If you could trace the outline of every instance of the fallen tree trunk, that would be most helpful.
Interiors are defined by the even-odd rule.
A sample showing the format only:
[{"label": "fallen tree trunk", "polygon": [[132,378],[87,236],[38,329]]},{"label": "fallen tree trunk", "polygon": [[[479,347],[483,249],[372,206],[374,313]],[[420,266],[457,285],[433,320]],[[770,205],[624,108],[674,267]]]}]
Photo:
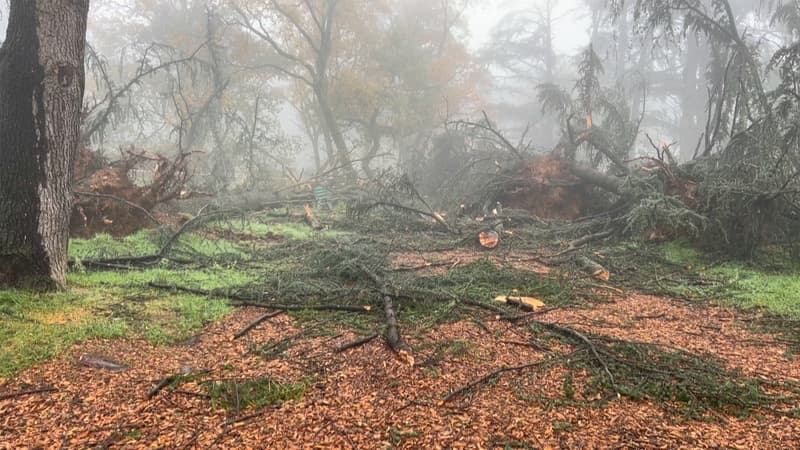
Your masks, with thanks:
[{"label": "fallen tree trunk", "polygon": [[576,162],[572,162],[570,165],[570,171],[576,176],[586,183],[596,186],[604,190],[614,194],[620,195],[620,191],[623,181],[621,178],[609,175],[606,174]]}]

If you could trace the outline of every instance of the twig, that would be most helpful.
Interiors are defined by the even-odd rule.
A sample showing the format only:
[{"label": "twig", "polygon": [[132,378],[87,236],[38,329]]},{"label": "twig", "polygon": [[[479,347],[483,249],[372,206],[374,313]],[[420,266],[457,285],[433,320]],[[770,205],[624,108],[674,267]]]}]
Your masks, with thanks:
[{"label": "twig", "polygon": [[465,304],[478,307],[484,309],[488,310],[501,315],[502,316],[506,316],[509,312],[509,310],[498,306],[479,301],[475,300],[468,299],[464,299],[461,301]]},{"label": "twig", "polygon": [[[549,358],[535,362],[512,366],[505,366],[495,370],[481,377],[476,379],[461,387],[449,393],[445,398],[440,401],[439,406],[443,405],[449,402],[459,395],[461,395],[477,386],[490,380],[504,373],[514,371],[518,371],[534,367],[546,365],[555,362],[555,358]],[[571,354],[566,356],[556,359],[567,359]]]},{"label": "twig", "polygon": [[173,392],[179,394],[196,397],[206,399],[211,399],[211,396],[208,394],[190,391],[185,390],[181,389],[177,389],[171,392]]},{"label": "twig", "polygon": [[618,391],[614,376],[610,371],[604,359],[600,355],[595,345],[588,337],[576,330],[558,325],[553,323],[537,321],[532,322],[536,324],[560,333],[577,339],[583,342],[588,348],[597,361],[603,368],[613,389]]},{"label": "twig", "polygon": [[158,384],[149,390],[146,397],[147,399],[151,399],[153,397],[166,387],[175,381],[180,378],[180,375],[173,374],[168,376],[161,379]]},{"label": "twig", "polygon": [[375,202],[364,209],[367,210],[380,206],[388,207],[422,215],[430,218],[443,227],[448,233],[457,235],[460,234],[449,225],[440,215],[433,212],[428,212],[415,208],[390,202],[378,201],[380,202]]},{"label": "twig", "polygon": [[379,333],[374,333],[367,336],[350,342],[336,348],[334,352],[338,353],[367,344],[379,336]]},{"label": "twig", "polygon": [[243,329],[235,334],[232,340],[239,339],[257,326],[268,319],[275,317],[285,312],[285,310],[278,310],[273,312],[267,313],[259,317],[249,324]]},{"label": "twig", "polygon": [[490,328],[482,321],[476,317],[474,317],[470,320],[480,328],[486,332],[491,335],[493,334]]},{"label": "twig", "polygon": [[54,392],[58,389],[50,386],[45,387],[35,388],[23,390],[11,393],[4,394],[0,395],[0,401],[34,394],[43,393]]},{"label": "twig", "polygon": [[209,374],[211,370],[200,370],[202,371],[168,375],[163,378],[152,388],[148,392],[146,398],[149,399],[153,397],[166,387],[178,381],[187,381],[203,375]]}]

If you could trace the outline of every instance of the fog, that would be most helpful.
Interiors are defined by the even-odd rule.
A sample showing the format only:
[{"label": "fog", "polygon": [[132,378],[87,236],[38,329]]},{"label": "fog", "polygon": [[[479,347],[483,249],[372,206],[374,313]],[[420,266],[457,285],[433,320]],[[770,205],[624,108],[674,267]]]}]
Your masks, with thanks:
[{"label": "fog", "polygon": [[[469,135],[468,124],[481,125],[534,153],[548,153],[560,145],[573,120],[591,125],[624,144],[626,157],[636,158],[652,150],[650,144],[667,145],[679,160],[693,159],[699,147],[708,146],[710,115],[716,115],[713,103],[715,89],[732,89],[720,79],[726,63],[718,48],[702,30],[679,31],[683,18],[675,14],[676,28],[647,28],[628,3],[621,11],[616,2],[599,1],[446,0],[316,1],[302,7],[289,2],[179,1],[94,0],[91,4],[87,40],[84,140],[86,149],[107,159],[124,157],[124,148],[170,157],[191,152],[192,187],[213,193],[274,188],[335,169],[350,177],[370,179],[383,170],[395,170],[422,181],[438,175],[429,172],[433,161],[457,165],[459,159],[498,145],[483,138],[457,150],[440,147],[452,134]],[[735,17],[762,65],[777,48],[792,41],[791,24],[772,20],[781,5],[732,1]],[[9,13],[3,1],[0,19],[3,30]],[[769,88],[777,79],[768,77],[763,81]],[[314,25],[329,19],[327,30]]]}]

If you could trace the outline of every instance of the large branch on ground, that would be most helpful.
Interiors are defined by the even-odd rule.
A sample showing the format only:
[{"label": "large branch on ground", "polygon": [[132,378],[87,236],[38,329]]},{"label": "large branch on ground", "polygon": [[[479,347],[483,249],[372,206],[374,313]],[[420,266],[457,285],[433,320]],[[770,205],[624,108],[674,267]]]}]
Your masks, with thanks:
[{"label": "large branch on ground", "polygon": [[397,317],[393,307],[393,300],[391,296],[387,295],[383,295],[384,312],[385,314],[387,324],[386,339],[391,349],[399,356],[410,365],[414,365],[414,359],[411,353],[411,348],[401,337],[398,326]]},{"label": "large branch on ground", "polygon": [[[81,261],[81,264],[86,267],[111,268],[125,268],[124,265],[152,265],[168,257],[169,252],[182,235],[216,218],[233,214],[239,214],[239,211],[224,210],[226,211],[214,211],[196,216],[183,224],[167,241],[156,254],[128,257],[107,258]],[[72,266],[77,262],[74,260],[70,260],[68,265]]]},{"label": "large branch on ground", "polygon": [[5,394],[0,394],[0,401],[11,399],[34,394],[54,392],[58,390],[54,387],[48,386],[44,386],[46,387],[33,388]]},{"label": "large branch on ground", "polygon": [[393,306],[393,297],[397,296],[390,295],[386,292],[390,292],[385,283],[374,271],[363,265],[359,264],[359,267],[365,276],[370,279],[381,293],[383,302],[385,318],[387,323],[386,340],[392,350],[412,366],[414,363],[414,359],[411,353],[411,348],[402,338],[399,331],[398,323],[396,313]]},{"label": "large branch on ground", "polygon": [[574,252],[580,249],[587,244],[596,240],[604,239],[609,237],[613,234],[612,231],[605,231],[597,233],[591,234],[574,240],[569,243],[567,248],[551,256],[550,258],[554,258],[562,256],[568,253]]},{"label": "large branch on ground", "polygon": [[607,269],[597,262],[585,256],[579,256],[577,259],[578,264],[587,272],[596,278],[607,281],[610,276],[610,273]]},{"label": "large branch on ground", "polygon": [[381,206],[400,210],[425,216],[430,218],[443,227],[448,232],[452,234],[460,234],[448,224],[440,214],[433,212],[428,212],[411,207],[395,203],[380,201],[372,204],[364,209],[367,210]]}]

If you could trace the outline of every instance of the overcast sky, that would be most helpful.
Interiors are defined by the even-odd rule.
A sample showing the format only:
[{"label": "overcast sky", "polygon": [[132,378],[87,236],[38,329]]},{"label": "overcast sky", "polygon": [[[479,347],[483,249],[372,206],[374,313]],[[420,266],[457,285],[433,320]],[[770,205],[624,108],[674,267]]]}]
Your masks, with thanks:
[{"label": "overcast sky", "polygon": [[[466,13],[471,35],[470,48],[477,49],[486,44],[494,27],[507,12],[537,7],[544,4],[545,0],[473,0],[470,7]],[[556,5],[555,44],[557,52],[568,55],[577,53],[581,48],[588,45],[587,23],[585,18],[581,18],[580,9],[583,0],[559,0]]]}]

